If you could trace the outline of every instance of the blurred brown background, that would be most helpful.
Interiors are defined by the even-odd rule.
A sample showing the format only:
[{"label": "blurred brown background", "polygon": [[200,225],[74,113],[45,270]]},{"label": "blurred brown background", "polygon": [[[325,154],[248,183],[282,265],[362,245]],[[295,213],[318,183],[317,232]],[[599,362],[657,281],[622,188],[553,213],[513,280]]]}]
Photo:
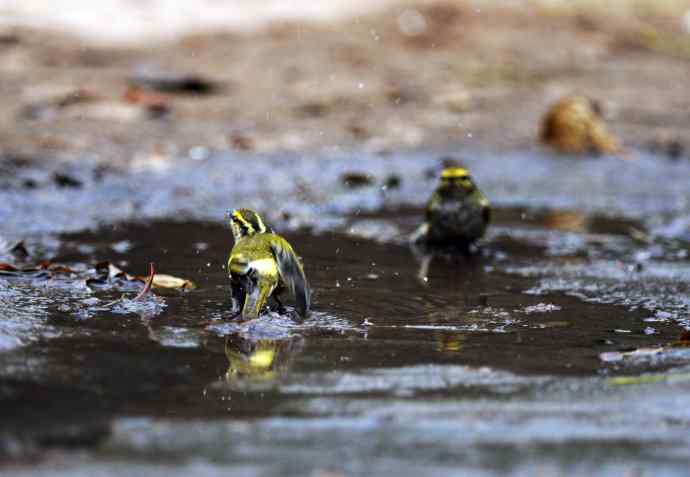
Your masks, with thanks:
[{"label": "blurred brown background", "polygon": [[611,129],[629,147],[656,150],[673,155],[687,151],[690,99],[690,1],[629,0],[597,1],[523,0],[501,1],[331,2],[319,8],[307,2],[176,2],[161,0],[143,3],[113,0],[95,5],[72,0],[57,8],[42,2],[5,2],[0,7],[0,150],[37,161],[89,157],[122,165],[152,160],[166,160],[199,147],[261,151],[329,151],[354,148],[377,151],[455,146],[499,150],[532,147],[537,141],[540,118],[549,104],[566,94],[579,93],[598,99]]}]

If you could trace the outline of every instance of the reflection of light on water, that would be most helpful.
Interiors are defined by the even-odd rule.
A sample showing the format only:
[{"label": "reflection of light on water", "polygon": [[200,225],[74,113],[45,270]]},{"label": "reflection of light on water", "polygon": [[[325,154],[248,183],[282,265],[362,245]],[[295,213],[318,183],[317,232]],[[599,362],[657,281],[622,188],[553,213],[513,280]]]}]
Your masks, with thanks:
[{"label": "reflection of light on water", "polygon": [[486,367],[479,368],[451,365],[420,365],[395,368],[368,369],[357,373],[335,372],[312,377],[306,376],[301,381],[284,384],[280,388],[282,393],[309,394],[337,394],[392,391],[398,394],[406,394],[410,392],[447,389],[459,386],[484,386],[505,391],[515,391],[515,387],[534,383],[545,382],[549,378],[537,377],[520,377],[508,372],[499,371]]},{"label": "reflection of light on water", "polygon": [[180,348],[195,348],[200,347],[201,341],[200,333],[196,330],[191,330],[187,328],[181,327],[164,326],[159,328],[153,328],[148,320],[146,320],[150,339],[157,342],[162,346]]},{"label": "reflection of light on water", "polygon": [[598,260],[580,264],[562,264],[540,263],[536,265],[505,267],[505,272],[527,277],[541,277],[540,283],[524,292],[529,295],[544,295],[556,293],[564,293],[590,303],[623,305],[632,309],[643,308],[655,314],[652,319],[662,318],[676,321],[680,325],[690,329],[690,322],[686,313],[690,303],[687,291],[690,281],[690,265],[686,262],[647,262],[642,270],[633,272],[621,262],[613,260]]},{"label": "reflection of light on water", "polygon": [[444,353],[457,353],[461,351],[466,337],[464,334],[456,333],[438,332],[434,334],[437,351]]},{"label": "reflection of light on water", "polygon": [[112,313],[121,314],[138,314],[144,318],[151,318],[161,313],[165,309],[166,305],[164,299],[158,296],[151,294],[142,299],[138,300],[125,298],[115,304],[111,310]]},{"label": "reflection of light on water", "polygon": [[27,345],[42,338],[54,338],[61,335],[54,326],[48,324],[47,320],[50,310],[54,308],[77,319],[81,318],[79,311],[85,308],[76,301],[90,295],[87,290],[69,285],[68,280],[53,279],[49,280],[37,280],[15,277],[11,280],[0,279],[0,310],[4,311],[0,319],[0,351],[7,351],[18,347]]},{"label": "reflection of light on water", "polygon": [[220,322],[209,325],[206,329],[218,335],[223,336],[233,333],[238,333],[255,338],[285,338],[301,332],[313,330],[348,331],[361,331],[349,321],[324,312],[312,311],[307,319],[301,323],[295,320],[290,316],[272,312],[267,313],[256,319],[243,322],[238,320],[230,321],[220,321],[222,316],[215,316]]}]

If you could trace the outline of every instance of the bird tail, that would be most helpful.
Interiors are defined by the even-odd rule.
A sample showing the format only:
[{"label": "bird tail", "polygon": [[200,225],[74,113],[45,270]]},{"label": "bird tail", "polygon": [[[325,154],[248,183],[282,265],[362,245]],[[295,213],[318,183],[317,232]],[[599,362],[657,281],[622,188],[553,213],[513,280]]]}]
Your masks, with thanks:
[{"label": "bird tail", "polygon": [[311,304],[311,292],[302,266],[299,259],[288,242],[283,239],[277,242],[272,245],[272,251],[277,262],[280,276],[283,282],[289,289],[296,302],[296,309],[301,318],[305,318],[309,312]]}]

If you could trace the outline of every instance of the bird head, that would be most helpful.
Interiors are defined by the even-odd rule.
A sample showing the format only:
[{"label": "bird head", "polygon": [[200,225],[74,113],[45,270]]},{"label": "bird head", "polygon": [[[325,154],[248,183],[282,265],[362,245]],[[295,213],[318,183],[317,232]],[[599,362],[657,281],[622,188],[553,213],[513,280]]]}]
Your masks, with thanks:
[{"label": "bird head", "polygon": [[469,173],[466,169],[459,167],[448,167],[442,171],[439,188],[438,190],[441,194],[458,195],[465,196],[470,194],[476,190],[476,186]]},{"label": "bird head", "polygon": [[268,231],[268,229],[260,216],[252,210],[243,208],[241,209],[235,209],[228,213],[228,216],[235,241],[237,241],[245,237],[260,233],[264,233]]}]

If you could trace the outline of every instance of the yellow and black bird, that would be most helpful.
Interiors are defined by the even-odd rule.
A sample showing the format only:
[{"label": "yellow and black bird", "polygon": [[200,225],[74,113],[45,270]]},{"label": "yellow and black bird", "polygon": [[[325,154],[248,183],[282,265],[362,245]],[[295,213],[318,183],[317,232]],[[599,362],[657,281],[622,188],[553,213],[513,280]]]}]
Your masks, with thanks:
[{"label": "yellow and black bird", "polygon": [[462,252],[467,252],[473,244],[483,236],[489,224],[491,212],[489,202],[477,186],[466,169],[459,167],[448,167],[442,171],[440,183],[427,203],[425,221],[412,236],[411,240],[414,245],[422,245],[429,248],[455,249]]},{"label": "yellow and black bird", "polygon": [[249,209],[236,209],[228,214],[235,242],[227,263],[227,269],[231,280],[233,311],[244,319],[258,318],[271,297],[277,302],[278,306],[283,309],[278,295],[287,288],[296,300],[296,310],[301,318],[306,318],[310,308],[310,291],[302,265],[289,242],[268,228],[257,213]]},{"label": "yellow and black bird", "polygon": [[225,351],[228,362],[228,368],[224,379],[230,384],[244,380],[256,382],[265,382],[274,380],[287,373],[294,357],[302,350],[302,340],[298,338],[266,339],[251,339],[238,335],[227,335],[225,343]]}]

